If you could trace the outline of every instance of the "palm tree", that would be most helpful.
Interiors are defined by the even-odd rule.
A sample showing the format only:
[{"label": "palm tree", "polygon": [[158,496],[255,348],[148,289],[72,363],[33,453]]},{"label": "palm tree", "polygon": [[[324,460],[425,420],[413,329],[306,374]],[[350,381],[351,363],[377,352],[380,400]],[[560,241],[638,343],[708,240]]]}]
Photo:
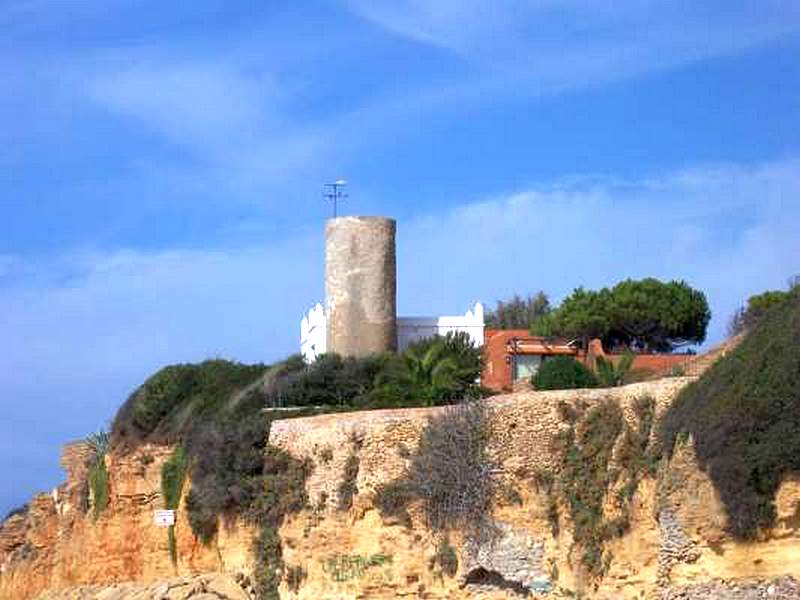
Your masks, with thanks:
[{"label": "palm tree", "polygon": [[110,444],[110,437],[108,432],[102,429],[101,429],[85,437],[85,441],[91,451],[90,462],[94,463],[103,459],[108,451]]},{"label": "palm tree", "polygon": [[613,387],[621,385],[628,372],[631,368],[635,355],[630,350],[626,350],[616,364],[609,359],[602,356],[596,357],[596,375],[602,387]]},{"label": "palm tree", "polygon": [[457,361],[451,356],[446,356],[446,343],[442,340],[438,340],[426,347],[409,347],[403,355],[403,360],[405,369],[404,378],[407,383],[415,388],[424,395],[428,404],[432,404],[436,401],[459,387],[459,376],[460,370]]}]

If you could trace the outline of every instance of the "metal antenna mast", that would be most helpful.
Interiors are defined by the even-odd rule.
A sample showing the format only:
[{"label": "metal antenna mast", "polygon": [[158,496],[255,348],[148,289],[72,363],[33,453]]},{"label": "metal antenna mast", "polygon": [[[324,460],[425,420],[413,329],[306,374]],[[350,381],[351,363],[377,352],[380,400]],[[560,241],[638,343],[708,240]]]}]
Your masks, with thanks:
[{"label": "metal antenna mast", "polygon": [[344,189],[347,184],[347,181],[343,179],[339,179],[332,183],[324,184],[324,188],[323,195],[327,200],[331,200],[333,204],[333,217],[337,218],[337,205],[338,201],[348,197],[348,196]]}]

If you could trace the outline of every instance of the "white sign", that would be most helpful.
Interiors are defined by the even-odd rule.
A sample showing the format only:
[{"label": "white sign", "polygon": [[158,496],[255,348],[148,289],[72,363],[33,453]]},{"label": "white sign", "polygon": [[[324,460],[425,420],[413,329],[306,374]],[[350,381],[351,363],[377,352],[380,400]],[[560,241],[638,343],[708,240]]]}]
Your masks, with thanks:
[{"label": "white sign", "polygon": [[171,526],[175,524],[175,510],[155,510],[154,513],[154,525],[161,527],[167,527]]}]

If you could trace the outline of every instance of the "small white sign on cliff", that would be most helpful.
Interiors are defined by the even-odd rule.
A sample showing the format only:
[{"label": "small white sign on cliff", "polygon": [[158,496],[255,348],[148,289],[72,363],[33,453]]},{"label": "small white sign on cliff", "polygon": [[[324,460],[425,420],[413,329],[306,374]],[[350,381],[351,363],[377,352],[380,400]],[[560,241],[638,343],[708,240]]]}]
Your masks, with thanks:
[{"label": "small white sign on cliff", "polygon": [[155,510],[154,513],[154,524],[159,527],[167,527],[171,526],[175,524],[175,510]]}]

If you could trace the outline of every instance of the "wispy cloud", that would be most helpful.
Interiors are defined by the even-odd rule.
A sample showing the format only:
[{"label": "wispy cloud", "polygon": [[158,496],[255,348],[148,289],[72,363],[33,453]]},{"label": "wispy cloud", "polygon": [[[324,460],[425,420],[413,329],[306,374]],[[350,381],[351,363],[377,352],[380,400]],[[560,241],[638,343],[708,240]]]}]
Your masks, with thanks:
[{"label": "wispy cloud", "polygon": [[512,76],[520,93],[546,93],[619,79],[733,53],[752,47],[777,42],[800,33],[800,6],[785,3],[744,0],[722,3],[718,11],[703,3],[677,5],[673,2],[657,1],[644,3],[626,0],[612,3],[565,0],[546,0],[539,2],[509,0],[487,3],[475,0],[346,0],[347,5],[357,14],[394,34],[450,51],[472,63],[495,72],[495,87],[507,85],[507,77]]},{"label": "wispy cloud", "polygon": [[215,179],[226,179],[233,184],[254,185],[280,182],[321,160],[327,139],[324,132],[310,125],[294,121],[286,113],[292,99],[288,89],[273,72],[262,66],[251,64],[230,53],[215,57],[196,54],[190,58],[177,56],[165,49],[130,49],[99,60],[91,71],[78,73],[79,85],[83,85],[87,98],[103,111],[131,122],[177,146],[199,162],[192,169],[206,169],[206,175]]}]

